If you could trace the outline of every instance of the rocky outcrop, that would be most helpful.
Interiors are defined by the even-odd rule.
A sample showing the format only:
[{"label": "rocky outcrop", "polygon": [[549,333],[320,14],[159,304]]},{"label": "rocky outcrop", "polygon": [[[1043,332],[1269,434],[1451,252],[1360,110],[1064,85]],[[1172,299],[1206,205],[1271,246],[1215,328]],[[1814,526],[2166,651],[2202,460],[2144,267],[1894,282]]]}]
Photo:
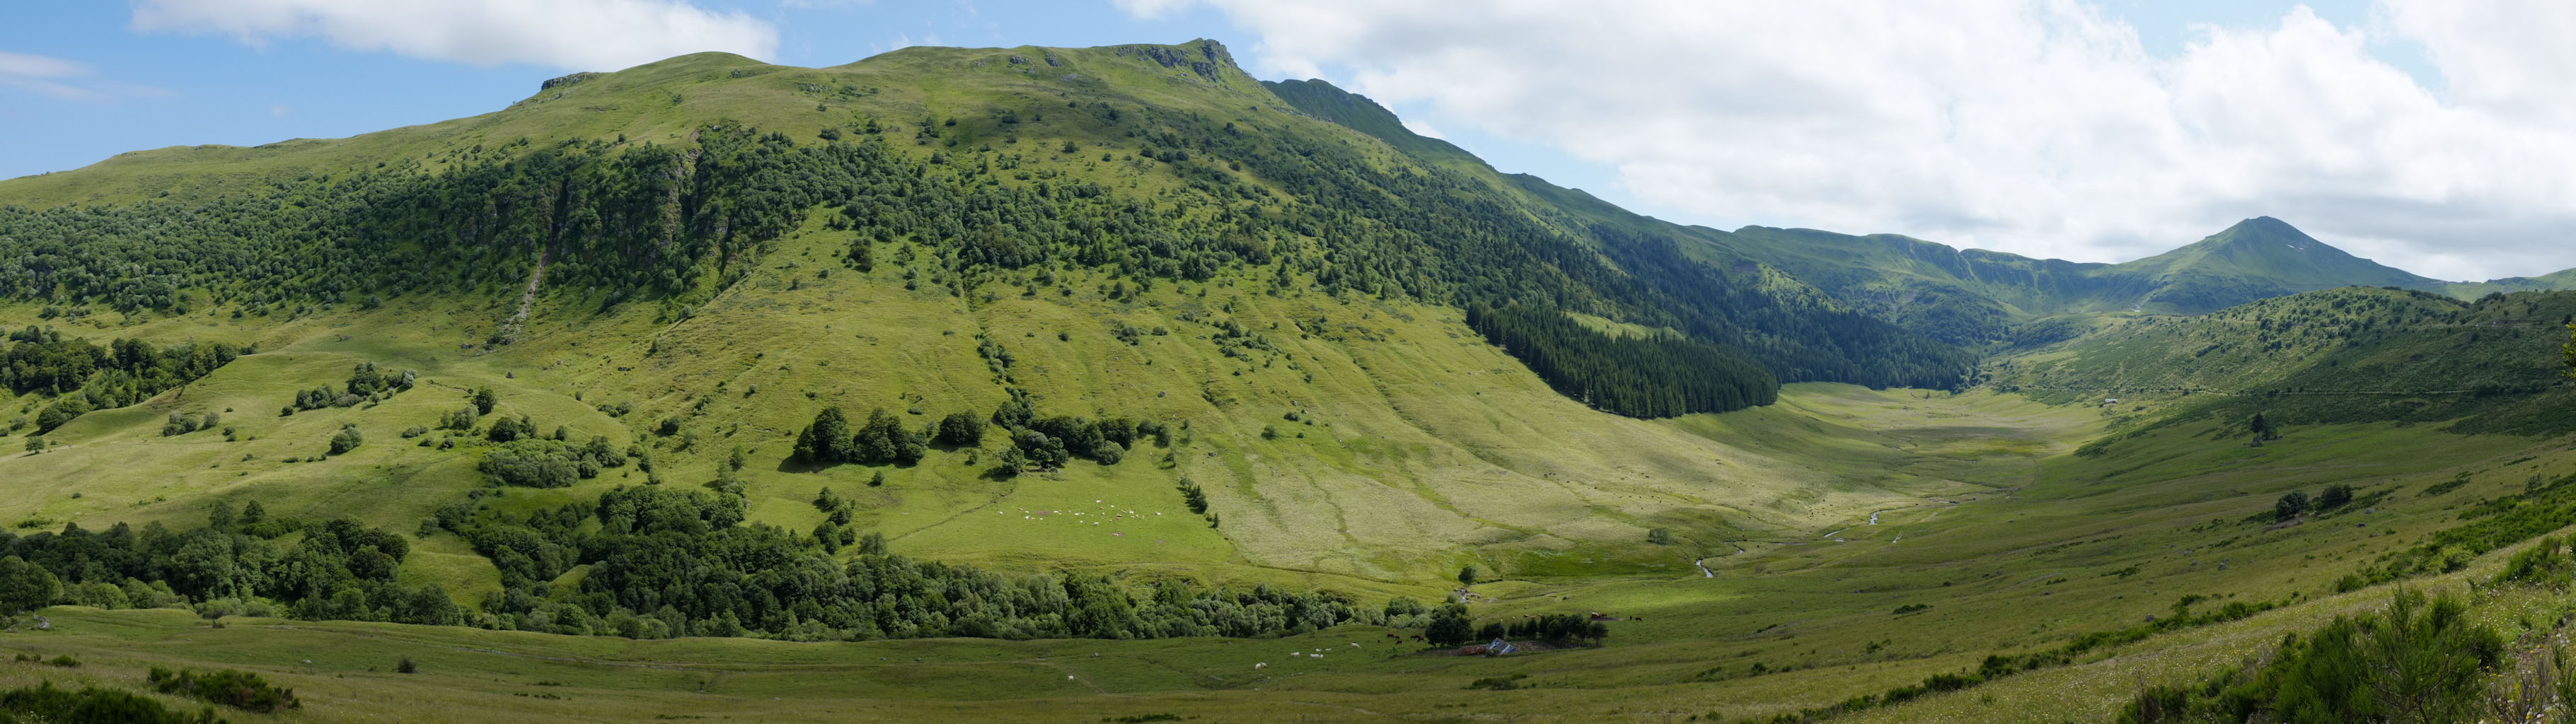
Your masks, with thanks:
[{"label": "rocky outcrop", "polygon": [[541,85],[541,92],[575,84],[597,77],[601,73],[591,72],[579,72],[543,81]]},{"label": "rocky outcrop", "polygon": [[1166,68],[1174,68],[1186,65],[1194,74],[1211,81],[1222,82],[1221,74],[1224,69],[1235,67],[1235,62],[1222,44],[1212,40],[1201,39],[1175,46],[1151,45],[1118,46],[1115,50],[1120,56],[1136,56],[1151,60]]}]

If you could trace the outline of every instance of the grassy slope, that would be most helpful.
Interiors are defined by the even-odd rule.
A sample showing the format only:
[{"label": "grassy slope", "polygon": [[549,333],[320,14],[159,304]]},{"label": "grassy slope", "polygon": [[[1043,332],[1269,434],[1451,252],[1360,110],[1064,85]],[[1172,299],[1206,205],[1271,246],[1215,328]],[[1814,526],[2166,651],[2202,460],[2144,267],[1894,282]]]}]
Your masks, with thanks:
[{"label": "grassy slope", "polygon": [[[1347,628],[1281,640],[995,642],[959,640],[816,644],[698,639],[647,642],[373,624],[237,621],[217,630],[178,614],[55,608],[56,631],[0,634],[0,649],[82,658],[78,672],[24,664],[0,673],[0,684],[46,678],[133,685],[142,667],[180,662],[246,667],[283,679],[310,702],[287,720],[408,719],[471,706],[497,721],[675,716],[816,720],[840,717],[1057,720],[1167,713],[1224,720],[1445,718],[1465,707],[1587,722],[1712,713],[1730,718],[1821,705],[1973,666],[1987,653],[2042,649],[2074,634],[2131,625],[2187,593],[2301,604],[2241,622],[2169,634],[2084,657],[2076,667],[2034,673],[1856,719],[2042,721],[2096,717],[2127,695],[2137,677],[2172,681],[2230,661],[2320,618],[2384,601],[2383,588],[2331,595],[2330,579],[2447,525],[2463,505],[2520,490],[2524,476],[2576,473],[2576,455],[2559,442],[2492,435],[2430,441],[2415,428],[2375,425],[2299,427],[2273,446],[2246,449],[2186,425],[2157,430],[2100,459],[2063,454],[2101,424],[2089,413],[1990,394],[1888,393],[1831,385],[1795,385],[1778,407],[1654,424],[1806,456],[1838,485],[1901,490],[1906,497],[1852,509],[1826,524],[1757,538],[1683,540],[1665,573],[1528,575],[1478,585],[1480,617],[1593,610],[1617,614],[1612,647],[1492,659],[1425,656],[1371,628]],[[2245,519],[2283,491],[2333,481],[2357,483],[2373,507],[2278,530]],[[1502,693],[1462,690],[1468,680],[1520,672],[1535,689]],[[2418,492],[2465,471],[2470,485],[2436,497]],[[421,662],[424,673],[407,677],[384,672],[403,654]],[[1705,549],[1713,579],[1686,565]],[[1747,677],[1753,662],[1790,672]],[[1890,615],[1909,602],[1930,604],[1924,613]]]},{"label": "grassy slope", "polygon": [[2524,292],[2468,303],[2425,293],[2349,287],[2276,298],[2196,317],[2128,316],[2102,321],[2092,333],[1991,363],[1985,375],[1998,387],[2061,402],[2119,397],[2124,403],[2105,412],[2127,414],[2162,408],[2223,411],[2240,417],[2259,410],[2293,422],[2380,420],[2435,423],[2467,418],[2460,429],[2559,433],[2571,428],[2566,413],[2571,387],[2556,363],[2566,320],[2576,314],[2576,294]]},{"label": "grassy slope", "polygon": [[[502,414],[529,414],[543,428],[646,441],[673,485],[707,481],[734,447],[747,449],[754,518],[803,530],[822,518],[806,502],[824,485],[866,502],[860,520],[914,555],[1016,567],[1157,565],[1238,580],[1304,580],[1317,573],[1354,587],[1439,580],[1469,561],[1497,570],[1574,565],[1609,572],[1657,565],[1641,538],[1653,526],[1717,536],[1738,529],[1804,528],[1895,495],[1869,486],[1793,496],[1815,482],[1810,458],[1591,411],[1565,399],[1465,328],[1454,310],[1296,294],[1277,296],[1235,279],[1156,290],[1141,301],[1110,301],[1074,278],[1075,295],[1010,296],[972,306],[933,285],[907,291],[891,269],[819,275],[847,239],[816,227],[782,242],[762,270],[676,324],[656,324],[645,309],[595,316],[578,296],[544,302],[520,344],[488,353],[474,345],[501,304],[403,297],[378,310],[339,310],[290,321],[213,315],[144,320],[98,315],[71,331],[95,337],[256,341],[265,351],[138,407],[89,415],[49,435],[57,450],[0,458],[0,476],[43,482],[7,490],[0,519],[91,525],[196,520],[211,499],[252,500],[292,515],[348,515],[401,530],[478,483],[472,446],[441,453],[398,436],[462,405],[465,391],[488,385],[502,392]],[[978,333],[1000,341],[1019,359],[1013,371],[1049,411],[1190,422],[1168,470],[1150,444],[1114,468],[1078,462],[1062,475],[991,481],[959,451],[939,452],[915,468],[841,467],[814,472],[784,462],[793,434],[823,405],[939,414],[988,410],[1004,398],[974,350]],[[378,407],[275,415],[296,389],[336,384],[358,359],[420,370],[428,384]],[[1285,354],[1266,364],[1220,356],[1187,311],[1228,317],[1268,335]],[[159,421],[169,412],[219,412],[250,441],[223,443],[219,431],[160,438]],[[1086,509],[1111,500],[1147,518],[1119,531],[1021,512]],[[642,480],[630,466],[568,490],[511,492],[512,505],[553,504]],[[1184,475],[1206,486],[1226,524],[1214,531],[1181,510],[1174,484]],[[321,453],[323,440],[344,422],[357,422],[370,441],[356,452],[321,462],[278,463]],[[687,413],[702,395],[711,401],[684,426],[694,445],[642,433],[664,416]],[[1173,331],[1129,347],[1108,334],[1112,321]],[[1329,336],[1297,334],[1297,320],[1333,319]],[[620,401],[638,406],[622,420],[591,409]],[[864,482],[881,470],[889,485],[871,490]],[[24,308],[2,324],[36,322]]]},{"label": "grassy slope", "polygon": [[[871,503],[860,524],[885,531],[907,552],[1003,565],[1122,565],[1141,559],[1242,580],[1334,576],[1367,586],[1439,580],[1469,561],[1505,570],[1562,559],[1618,570],[1645,565],[1644,531],[1667,526],[1705,533],[1802,526],[1888,494],[1856,489],[1796,505],[1762,504],[1810,481],[1803,463],[1584,409],[1561,398],[1462,326],[1455,310],[1280,290],[1237,277],[1162,287],[1138,300],[1109,300],[1084,270],[1031,297],[1003,284],[962,294],[934,282],[909,290],[892,262],[868,276],[839,268],[853,233],[824,230],[819,213],[807,228],[772,245],[756,270],[673,324],[634,304],[603,313],[588,290],[548,288],[519,344],[491,353],[476,347],[517,296],[503,283],[480,296],[399,298],[379,310],[312,308],[293,319],[95,315],[73,328],[79,335],[258,342],[268,353],[133,410],[97,413],[49,436],[64,450],[0,459],[0,472],[45,480],[0,503],[0,517],[58,523],[194,519],[210,498],[259,499],[286,514],[347,514],[401,530],[474,484],[473,455],[406,447],[400,430],[434,422],[466,389],[499,388],[505,412],[620,440],[640,438],[663,417],[686,413],[689,443],[650,437],[665,478],[679,485],[704,481],[734,448],[748,451],[755,518],[803,530],[822,516],[802,503],[825,485]],[[1219,117],[1296,113],[1231,64],[1164,66],[1143,56],[1177,51],[1185,61],[1222,50],[1195,45],[1080,49],[910,49],[831,69],[783,68],[716,53],[686,56],[556,87],[494,114],[337,140],[247,149],[176,149],[127,155],[81,171],[0,182],[0,197],[35,205],[243,191],[262,179],[370,167],[370,159],[422,159],[422,173],[520,137],[677,141],[707,117],[790,131],[876,119],[890,127],[943,118],[944,147],[998,146],[1022,156],[1022,169],[1101,181],[1147,198],[1177,181],[1089,151],[1134,143],[1081,113],[1011,126],[988,116],[998,98],[1042,111],[1058,101],[1103,98]],[[868,490],[866,467],[807,472],[782,464],[790,438],[823,404],[939,414],[990,410],[1005,394],[974,351],[979,333],[1005,344],[1020,361],[1013,374],[1052,412],[1192,422],[1184,450],[1143,449],[1113,470],[1078,463],[1058,479],[986,480],[964,451],[943,452],[918,467],[885,470],[890,485]],[[359,359],[422,370],[430,384],[383,407],[270,417],[295,389],[331,384]],[[1163,520],[1131,531],[1075,532],[1033,512],[1113,500]],[[1271,339],[1281,353],[1241,359],[1221,356],[1191,314],[1235,320]],[[1269,121],[1284,133],[1359,145],[1390,166],[1419,161],[1356,131],[1293,116]],[[155,423],[167,412],[223,411],[249,442],[218,444],[214,432],[161,440]],[[1176,514],[1181,476],[1206,485],[1226,526],[1212,532]],[[550,505],[642,479],[630,468],[568,490],[513,493],[510,506]],[[357,453],[323,462],[276,463],[309,455],[343,422],[357,422],[371,442]],[[1119,322],[1174,330],[1129,347],[1107,334]],[[617,420],[589,408],[624,401],[637,409]],[[25,308],[0,311],[0,325],[39,321]],[[1522,193],[1496,176],[1497,193]],[[1320,316],[1328,329],[1297,331]]]},{"label": "grassy slope", "polygon": [[2479,282],[2463,282],[2446,285],[2443,292],[2461,299],[2474,299],[2492,293],[2508,293],[2518,291],[2553,291],[2576,290],[2576,269],[2568,269],[2533,277],[2512,277]]},{"label": "grassy slope", "polygon": [[2167,253],[2117,264],[2076,263],[1976,250],[1962,250],[1896,235],[1853,236],[1813,230],[1748,227],[1732,232],[1693,228],[1714,249],[1775,265],[1870,313],[1955,343],[1974,345],[2006,340],[2010,326],[2046,315],[2124,311],[2195,314],[2280,295],[2352,285],[2443,290],[2445,284],[2344,254],[2275,219],[2261,216]]},{"label": "grassy slope", "polygon": [[[891,267],[866,276],[837,267],[848,238],[815,225],[780,242],[759,269],[676,323],[632,307],[603,314],[578,290],[550,291],[521,343],[488,353],[476,346],[517,295],[394,299],[382,310],[320,309],[296,318],[93,316],[70,329],[85,336],[257,341],[265,352],[136,408],[89,415],[51,436],[63,449],[1,462],[0,522],[192,521],[214,500],[259,500],[281,514],[348,515],[408,531],[429,508],[477,485],[471,446],[446,453],[408,445],[397,433],[456,407],[473,386],[501,389],[503,411],[651,446],[670,485],[702,482],[734,447],[749,450],[753,518],[801,530],[822,517],[805,503],[821,485],[866,501],[860,525],[888,532],[902,553],[1016,569],[1069,566],[1427,597],[1455,566],[1472,561],[1509,578],[1480,585],[1479,615],[1602,610],[1621,615],[1611,647],[1497,660],[1413,657],[1375,630],[1342,630],[1285,641],[789,643],[727,640],[645,642],[331,622],[207,628],[168,613],[59,610],[60,631],[0,635],[0,647],[84,656],[80,673],[18,665],[0,679],[92,677],[131,687],[143,665],[184,661],[249,667],[284,678],[315,703],[288,719],[421,718],[470,706],[499,720],[651,716],[1084,718],[1170,712],[1220,719],[1438,717],[1499,707],[1551,717],[1621,720],[1662,712],[1746,715],[1825,704],[2161,613],[2182,592],[2320,601],[2229,627],[2162,637],[2105,660],[1887,712],[1892,717],[1976,707],[1987,694],[2031,717],[2102,709],[2125,687],[2066,688],[2067,678],[2151,661],[2159,677],[2237,652],[2287,626],[2379,595],[2322,596],[2332,576],[2447,525],[2458,506],[2576,468],[2561,440],[2443,435],[2387,424],[2294,427],[2283,443],[2246,449],[2212,421],[2152,429],[2096,459],[2065,454],[2110,423],[2108,414],[1986,393],[1959,396],[1796,384],[1775,407],[1649,423],[1602,415],[1566,401],[1438,308],[1282,292],[1242,279],[1159,287],[1139,301],[1110,301],[1078,276],[1060,293],[968,300],[934,284],[907,291]],[[1123,465],[992,482],[947,450],[904,468],[812,471],[781,464],[792,434],[821,406],[988,410],[1002,395],[973,350],[979,332],[1007,344],[1048,411],[1190,420],[1189,442],[1169,451],[1143,446]],[[502,139],[555,126],[648,138],[684,114],[620,120],[573,103],[644,103],[611,74],[491,116],[334,142],[166,154],[239,154],[239,175],[296,174],[376,153],[428,154],[454,138]],[[733,107],[764,128],[844,122],[858,103],[796,97],[800,76],[864,86],[869,74],[986,61],[984,80],[1021,89],[1045,51],[909,51],[860,68],[771,69],[727,56],[692,56],[640,69],[706,85],[682,104],[756,95]],[[0,182],[0,192],[35,203],[200,192],[234,182],[111,163],[90,174]],[[274,415],[296,389],[338,382],[357,359],[420,369],[430,383],[379,407]],[[2246,520],[2283,491],[2331,482],[2394,493],[2371,514],[2274,531]],[[420,541],[405,577],[441,581],[465,601],[494,585],[489,566],[444,533]],[[1284,352],[1267,364],[1221,356],[1181,311],[1219,312],[1269,336]],[[887,83],[872,102],[895,124],[990,90]],[[164,413],[225,410],[248,442],[156,435]],[[1178,515],[1173,483],[1184,474],[1206,486],[1226,524],[1213,530]],[[620,470],[566,491],[511,491],[505,505],[551,505],[642,478]],[[1188,78],[1070,53],[1062,62],[1141,85],[1194,83]],[[343,422],[359,423],[370,441],[350,456],[300,464]],[[705,399],[690,449],[643,431]],[[1467,680],[1530,672],[1533,692],[1463,692]],[[1111,320],[1173,330],[1130,347],[1107,334]],[[424,661],[417,679],[376,672],[403,651]],[[2413,492],[2464,471],[2474,484],[2437,498]],[[0,324],[32,324],[35,308],[0,308]],[[1684,539],[1669,549],[1641,541],[1656,526]],[[1074,510],[1119,518],[1099,527],[1066,521]],[[1296,321],[1329,317],[1328,334],[1299,335]],[[621,419],[591,409],[622,400],[638,408]],[[1284,658],[1294,648],[1333,648],[1326,659]],[[1795,672],[1746,678],[1751,662]],[[1172,101],[1216,107],[1195,90]],[[1080,157],[1043,161],[1090,172]]]}]

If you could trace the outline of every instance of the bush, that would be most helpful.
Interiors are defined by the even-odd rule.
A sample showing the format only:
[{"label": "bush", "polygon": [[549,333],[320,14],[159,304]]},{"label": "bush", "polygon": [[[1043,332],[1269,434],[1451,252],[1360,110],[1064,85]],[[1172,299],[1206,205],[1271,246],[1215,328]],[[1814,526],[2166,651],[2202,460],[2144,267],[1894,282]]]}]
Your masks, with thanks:
[{"label": "bush", "polygon": [[525,415],[513,419],[505,416],[495,420],[486,431],[485,437],[488,441],[505,443],[526,439],[534,439],[538,437],[533,422]]},{"label": "bush", "polygon": [[1425,629],[1424,636],[1433,646],[1448,646],[1464,644],[1473,636],[1472,624],[1464,605],[1452,603],[1443,605],[1433,612],[1431,620]]},{"label": "bush", "polygon": [[41,566],[14,555],[0,558],[0,615],[12,615],[18,612],[37,609],[52,604],[61,593],[60,581],[55,574]]},{"label": "bush", "polygon": [[193,716],[170,711],[164,704],[148,697],[124,691],[87,687],[76,691],[58,688],[46,681],[32,687],[23,687],[0,693],[0,709],[13,721],[44,722],[115,722],[121,724],[215,724],[220,721],[210,709]]},{"label": "bush", "polygon": [[354,424],[346,425],[329,440],[329,454],[335,456],[349,452],[359,447],[363,440],[363,436]]},{"label": "bush", "polygon": [[2523,583],[2562,586],[2568,584],[2575,559],[2571,559],[2566,543],[2553,536],[2543,538],[2534,546],[2511,557],[2504,568],[2494,579],[2498,583]]},{"label": "bush", "polygon": [[2296,517],[2300,514],[2309,510],[2311,502],[2309,497],[2304,491],[2294,490],[2285,494],[2277,500],[2274,515],[2277,520],[2288,520]]},{"label": "bush", "polygon": [[283,709],[301,708],[292,690],[274,686],[255,673],[230,669],[203,671],[191,669],[171,670],[153,666],[147,677],[158,692],[179,695],[254,712],[270,713]]},{"label": "bush", "polygon": [[2332,510],[2350,503],[2354,497],[2354,491],[2351,485],[2339,483],[2327,486],[2317,498],[2315,506],[2317,510]]},{"label": "bush", "polygon": [[947,416],[939,422],[936,441],[944,445],[959,447],[979,447],[982,441],[985,423],[981,417],[971,412],[957,412]]},{"label": "bush", "polygon": [[571,457],[548,451],[519,448],[505,448],[489,453],[479,468],[499,484],[543,488],[569,487],[579,479],[579,466]]},{"label": "bush", "polygon": [[2149,686],[2124,707],[2120,721],[2136,723],[2218,721],[2342,722],[2349,721],[2470,721],[2480,702],[2482,672],[2493,668],[2504,655],[2505,640],[2498,631],[2468,619],[2466,605],[2449,597],[2429,598],[2419,591],[2400,590],[2383,612],[2337,619],[2308,635],[2290,634],[2262,664],[2228,669],[2194,686]]},{"label": "bush", "polygon": [[35,419],[37,434],[47,433],[92,410],[85,394],[66,397],[41,411]]}]

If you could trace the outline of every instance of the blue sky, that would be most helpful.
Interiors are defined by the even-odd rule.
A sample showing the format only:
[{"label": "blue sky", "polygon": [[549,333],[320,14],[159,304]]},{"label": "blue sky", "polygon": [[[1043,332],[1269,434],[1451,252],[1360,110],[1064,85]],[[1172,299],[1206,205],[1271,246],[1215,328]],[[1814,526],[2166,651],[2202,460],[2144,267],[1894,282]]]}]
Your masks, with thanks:
[{"label": "blue sky", "polygon": [[[1534,173],[1652,215],[1726,228],[1749,223],[1908,234],[1959,245],[2089,260],[2129,259],[2190,241],[2245,216],[2273,213],[2354,252],[2443,277],[2537,273],[2576,264],[2576,254],[2548,250],[2576,226],[2575,182],[2562,175],[2537,180],[2542,191],[2478,190],[2475,179],[2429,183],[2419,167],[2345,164],[2354,152],[2406,156],[2408,146],[2373,150],[2376,118],[2411,112],[2461,138],[2527,131],[2559,145],[2539,121],[2491,129],[2482,118],[2535,114],[2515,101],[2509,72],[2532,57],[2474,58],[2450,40],[2468,20],[2427,15],[2418,0],[2338,0],[2309,3],[2121,0],[1964,3],[1933,22],[1783,14],[1765,4],[1637,1],[1491,12],[1465,0],[1324,0],[1295,4],[1226,0],[1116,0],[1051,2],[843,0],[559,0],[561,26],[586,27],[581,8],[683,10],[787,65],[832,66],[909,44],[1077,46],[1219,38],[1259,77],[1319,76],[1385,101],[1401,115],[1510,171]],[[297,137],[336,137],[487,112],[531,94],[541,80],[588,67],[576,58],[675,55],[713,31],[641,32],[643,48],[585,53],[449,39],[411,48],[316,18],[374,13],[346,0],[37,1],[0,26],[0,131],[17,140],[0,153],[0,178],[75,168],[127,150],[202,143],[253,145]],[[1559,68],[1670,58],[1631,86],[1548,79]],[[1781,107],[1751,98],[1811,99],[1829,114],[1780,121]],[[400,3],[433,19],[502,0]],[[2451,77],[2474,69],[2489,81],[2476,99],[2452,98]],[[1674,89],[1705,101],[1623,108],[1624,102]],[[1850,4],[1838,12],[1900,16],[1918,3]],[[1782,46],[1732,32],[1756,24],[1779,28]],[[2027,53],[1942,50],[1941,43],[2030,48]],[[2320,101],[2350,117],[2306,128]],[[1807,59],[1795,54],[1847,41],[1856,49]],[[1719,28],[1715,35],[1658,34],[1666,26]],[[2488,249],[2462,247],[2469,234],[2505,240]],[[1924,51],[1956,67],[1919,72]],[[2287,97],[2281,108],[2246,110],[2252,99]],[[1979,141],[1979,129],[2033,123]],[[2457,139],[2426,138],[2420,148],[2453,148]],[[2171,114],[2131,129],[2120,118]],[[1929,127],[1906,128],[1924,115],[1947,116]],[[1614,139],[1586,130],[1628,124]],[[2135,93],[2094,92],[2136,81]]]}]

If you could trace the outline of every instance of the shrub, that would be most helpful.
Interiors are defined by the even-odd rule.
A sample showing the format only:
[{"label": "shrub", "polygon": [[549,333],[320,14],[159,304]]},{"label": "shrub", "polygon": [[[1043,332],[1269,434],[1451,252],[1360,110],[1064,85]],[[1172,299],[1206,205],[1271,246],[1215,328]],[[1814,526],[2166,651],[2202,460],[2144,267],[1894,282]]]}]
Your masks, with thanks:
[{"label": "shrub", "polygon": [[344,454],[353,450],[362,444],[363,436],[354,424],[349,424],[340,429],[329,441],[329,455],[336,455]]},{"label": "shrub", "polygon": [[2339,483],[2327,486],[2317,498],[2315,506],[2317,510],[2332,510],[2350,503],[2354,497],[2354,491],[2351,485]]},{"label": "shrub", "polygon": [[981,417],[971,412],[957,412],[944,417],[939,423],[936,441],[942,444],[958,447],[973,447],[981,445],[985,424]]},{"label": "shrub", "polygon": [[2557,537],[2543,537],[2535,546],[2513,556],[2494,580],[2498,583],[2513,582],[2564,586],[2570,578],[2572,562],[2568,546]]},{"label": "shrub", "polygon": [[194,716],[173,712],[160,702],[145,696],[118,690],[87,687],[76,691],[58,688],[47,681],[32,687],[23,687],[0,692],[0,712],[5,712],[14,721],[53,722],[117,722],[121,724],[214,724],[220,721],[210,708]]},{"label": "shrub", "polygon": [[148,672],[148,679],[160,693],[179,695],[254,712],[270,713],[283,709],[301,708],[292,690],[274,686],[255,673],[230,669],[203,671],[191,669],[172,670],[154,667]]},{"label": "shrub", "polygon": [[2285,494],[2276,501],[2275,518],[2279,520],[2289,520],[2308,510],[2311,502],[2309,497],[2304,491],[2294,490]]},{"label": "shrub", "polygon": [[496,482],[505,485],[546,488],[568,487],[580,479],[582,455],[552,441],[533,441],[512,444],[490,452],[479,468]]},{"label": "shrub", "polygon": [[38,434],[50,432],[92,409],[85,395],[71,395],[49,406],[39,413],[35,421]]}]

